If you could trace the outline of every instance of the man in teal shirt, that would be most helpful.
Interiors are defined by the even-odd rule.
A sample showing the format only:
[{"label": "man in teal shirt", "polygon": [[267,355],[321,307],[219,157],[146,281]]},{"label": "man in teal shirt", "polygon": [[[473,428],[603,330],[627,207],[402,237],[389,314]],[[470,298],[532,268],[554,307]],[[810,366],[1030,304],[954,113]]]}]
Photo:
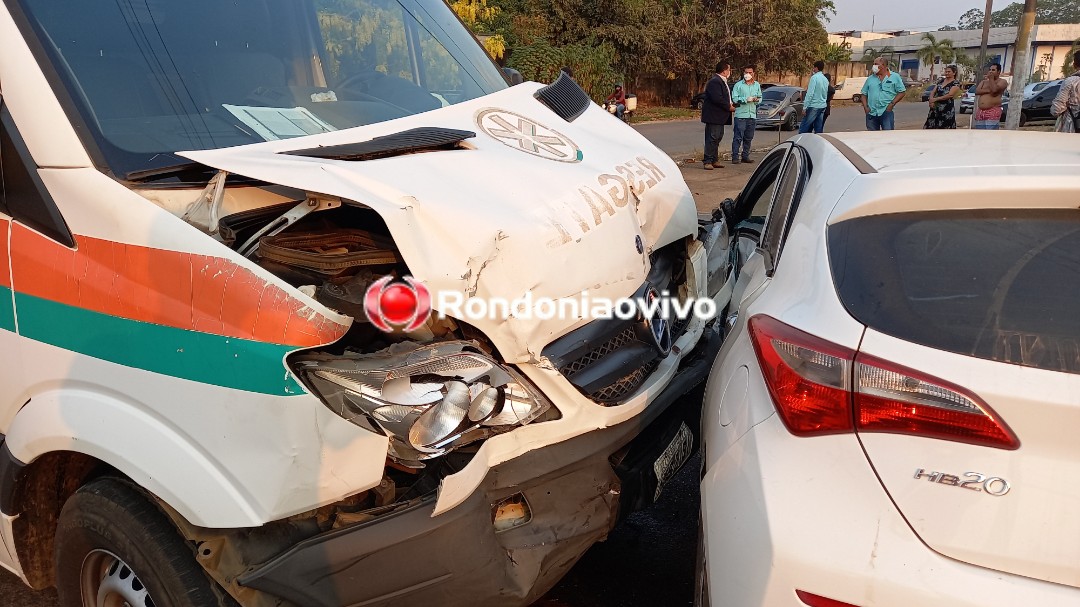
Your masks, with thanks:
[{"label": "man in teal shirt", "polygon": [[885,59],[880,57],[875,59],[872,69],[873,75],[868,77],[862,89],[861,101],[866,117],[866,128],[871,131],[886,130],[894,130],[894,117],[893,108],[903,98],[906,88],[900,76],[890,70]]},{"label": "man in teal shirt", "polygon": [[757,111],[757,105],[763,95],[760,85],[755,78],[755,67],[751,65],[743,68],[743,79],[734,85],[732,89],[732,101],[736,108],[734,116],[734,133],[732,145],[732,164],[747,163],[753,162],[750,157],[751,144],[755,134]]},{"label": "man in teal shirt", "polygon": [[828,80],[823,73],[825,63],[820,60],[814,63],[812,75],[808,84],[804,105],[804,117],[800,126],[799,133],[822,133],[824,125],[824,116],[827,106],[828,89],[830,85]]}]

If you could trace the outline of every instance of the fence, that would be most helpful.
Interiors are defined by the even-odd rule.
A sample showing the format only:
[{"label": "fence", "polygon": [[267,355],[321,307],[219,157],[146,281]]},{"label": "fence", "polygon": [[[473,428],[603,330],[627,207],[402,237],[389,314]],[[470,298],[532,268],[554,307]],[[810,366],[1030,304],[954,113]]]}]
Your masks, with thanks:
[{"label": "fence", "polygon": [[[827,62],[824,72],[831,75],[833,84],[837,84],[850,77],[863,77],[869,74],[868,65],[861,62]],[[759,81],[793,86],[806,87],[812,73],[800,74],[767,73],[759,76]]]}]

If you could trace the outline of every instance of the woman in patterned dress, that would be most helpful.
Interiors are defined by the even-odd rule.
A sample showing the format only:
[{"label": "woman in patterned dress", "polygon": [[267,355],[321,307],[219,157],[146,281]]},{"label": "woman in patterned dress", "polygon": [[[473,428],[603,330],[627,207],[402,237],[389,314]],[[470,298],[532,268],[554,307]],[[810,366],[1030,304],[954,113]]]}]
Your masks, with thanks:
[{"label": "woman in patterned dress", "polygon": [[945,68],[943,80],[932,90],[929,100],[929,111],[923,129],[956,129],[955,98],[960,90],[959,84],[956,80],[957,70],[955,66],[950,65]]}]

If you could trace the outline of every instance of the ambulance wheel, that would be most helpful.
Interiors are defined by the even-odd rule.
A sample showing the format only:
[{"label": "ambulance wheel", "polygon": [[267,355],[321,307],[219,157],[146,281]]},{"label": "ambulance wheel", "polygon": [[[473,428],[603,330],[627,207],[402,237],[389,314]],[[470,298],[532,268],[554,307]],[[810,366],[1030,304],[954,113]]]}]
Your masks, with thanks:
[{"label": "ambulance wheel", "polygon": [[154,504],[121,480],[106,478],[89,482],[68,499],[61,512],[55,540],[58,602],[65,607],[111,607],[123,605],[134,607],[223,607],[236,605],[219,587],[215,593],[214,583],[196,562],[192,548],[180,535],[174,526]]}]

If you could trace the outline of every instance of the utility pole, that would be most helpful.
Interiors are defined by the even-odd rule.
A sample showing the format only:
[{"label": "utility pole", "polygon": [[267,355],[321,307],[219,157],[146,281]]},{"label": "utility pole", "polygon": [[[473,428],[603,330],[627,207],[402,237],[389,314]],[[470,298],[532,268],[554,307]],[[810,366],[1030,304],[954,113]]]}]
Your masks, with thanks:
[{"label": "utility pole", "polygon": [[986,5],[984,13],[984,18],[982,26],[982,33],[980,50],[976,75],[976,82],[981,81],[986,73],[987,52],[991,15],[993,7],[993,0],[986,0]]},{"label": "utility pole", "polygon": [[1006,116],[1006,130],[1016,130],[1019,126],[1023,100],[1023,91],[1030,73],[1031,33],[1034,25],[1037,0],[1025,0],[1024,12],[1019,26],[1013,59],[1012,79],[1010,85],[1010,100],[1008,112]]}]

